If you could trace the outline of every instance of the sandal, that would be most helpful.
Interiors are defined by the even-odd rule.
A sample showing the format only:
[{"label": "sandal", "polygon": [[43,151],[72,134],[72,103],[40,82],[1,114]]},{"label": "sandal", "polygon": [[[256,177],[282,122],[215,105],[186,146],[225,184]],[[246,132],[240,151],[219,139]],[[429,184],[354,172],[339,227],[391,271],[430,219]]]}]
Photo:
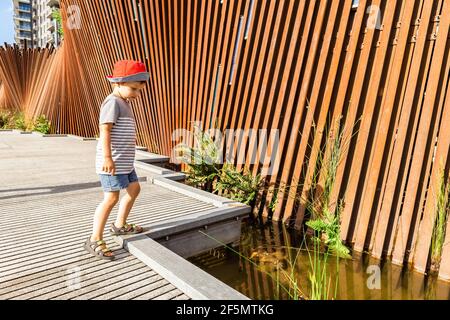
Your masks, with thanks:
[{"label": "sandal", "polygon": [[[115,259],[115,255],[108,256],[104,254],[106,254],[112,252],[109,248],[107,248],[105,240],[91,241],[89,236],[84,245],[84,248],[90,253],[96,257],[104,260],[108,260],[111,261]],[[101,250],[97,250],[98,247],[101,247],[104,246]]]},{"label": "sandal", "polygon": [[143,232],[143,228],[135,224],[131,224],[125,223],[123,227],[119,228],[116,227],[114,223],[112,223],[111,225],[110,232],[113,233],[111,234],[116,236],[123,235],[136,234],[141,233]]}]

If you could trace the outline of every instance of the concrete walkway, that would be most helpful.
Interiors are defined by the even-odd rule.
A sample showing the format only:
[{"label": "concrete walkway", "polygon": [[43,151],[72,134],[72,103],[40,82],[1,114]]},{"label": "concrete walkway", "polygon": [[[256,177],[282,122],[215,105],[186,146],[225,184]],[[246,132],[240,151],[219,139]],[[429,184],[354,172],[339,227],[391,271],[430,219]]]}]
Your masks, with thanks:
[{"label": "concrete walkway", "polygon": [[[169,262],[189,263],[183,259],[149,238],[141,240],[142,250],[138,252],[139,259],[121,247],[123,239],[117,242],[106,231],[105,240],[119,258],[113,262],[105,262],[92,257],[83,250],[82,245],[91,232],[92,218],[96,207],[102,200],[103,196],[94,167],[96,141],[81,141],[67,137],[43,137],[37,134],[23,135],[17,132],[0,132],[0,171],[2,184],[0,188],[0,227],[2,231],[0,238],[0,299],[168,299],[215,298],[208,293],[200,295],[186,280],[171,277]],[[172,222],[182,219],[195,220],[203,214],[209,214],[218,208],[213,201],[205,201],[153,183],[153,179],[162,177],[147,170],[136,168],[141,181],[142,190],[128,221],[138,223],[147,228],[147,234],[154,228],[163,235],[168,235],[167,230],[173,227]],[[240,299],[245,297],[197,268],[189,264],[191,271],[220,291],[217,296]],[[165,252],[165,262],[156,261],[157,271],[152,268],[148,258],[141,251]],[[107,224],[112,222],[116,215],[116,207]]]}]

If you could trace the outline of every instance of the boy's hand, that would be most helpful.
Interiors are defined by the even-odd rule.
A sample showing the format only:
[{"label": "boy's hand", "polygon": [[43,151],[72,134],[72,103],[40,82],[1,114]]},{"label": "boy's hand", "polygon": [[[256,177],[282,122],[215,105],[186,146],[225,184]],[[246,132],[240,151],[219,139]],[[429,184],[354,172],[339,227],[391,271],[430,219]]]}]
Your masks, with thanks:
[{"label": "boy's hand", "polygon": [[100,125],[100,138],[102,141],[104,160],[102,168],[102,171],[110,174],[115,175],[115,165],[112,158],[111,153],[111,132],[113,124],[114,123],[106,123],[102,125]]},{"label": "boy's hand", "polygon": [[109,173],[114,176],[115,174],[115,166],[114,162],[111,157],[106,157],[103,164],[102,171]]}]

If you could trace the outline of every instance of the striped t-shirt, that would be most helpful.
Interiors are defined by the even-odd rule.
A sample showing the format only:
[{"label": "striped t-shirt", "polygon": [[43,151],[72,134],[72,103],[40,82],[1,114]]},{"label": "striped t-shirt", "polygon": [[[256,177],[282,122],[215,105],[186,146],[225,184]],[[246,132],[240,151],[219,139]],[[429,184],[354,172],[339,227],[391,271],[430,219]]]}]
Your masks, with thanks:
[{"label": "striped t-shirt", "polygon": [[[124,100],[112,94],[103,101],[100,112],[99,124],[112,123],[114,124],[111,131],[111,153],[116,169],[115,174],[130,174],[134,169],[134,164],[136,149],[136,138],[135,119],[130,105]],[[102,169],[104,158],[102,143],[101,139],[97,142],[96,163],[96,174],[108,174],[107,172],[103,172]]]}]

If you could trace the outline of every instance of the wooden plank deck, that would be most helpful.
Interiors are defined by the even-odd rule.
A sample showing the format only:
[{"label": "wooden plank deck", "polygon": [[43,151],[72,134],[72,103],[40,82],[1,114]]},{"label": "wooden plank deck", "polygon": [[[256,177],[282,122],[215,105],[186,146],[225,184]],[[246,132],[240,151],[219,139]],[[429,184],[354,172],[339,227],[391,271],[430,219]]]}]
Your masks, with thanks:
[{"label": "wooden plank deck", "polygon": [[[169,280],[121,247],[105,229],[105,240],[118,256],[117,260],[112,262],[102,261],[90,256],[82,247],[84,240],[90,235],[93,215],[96,207],[102,200],[103,194],[93,167],[96,141],[81,141],[67,137],[44,137],[37,135],[21,135],[16,132],[0,132],[0,168],[3,183],[0,187],[0,270],[0,299],[191,299],[192,295],[181,290]],[[185,221],[190,225],[204,213],[209,215],[218,208],[214,201],[204,201],[153,183],[153,179],[162,177],[137,168],[142,190],[131,213],[130,222],[137,222],[146,227],[149,234],[155,226],[155,231],[166,235],[171,228],[180,231],[171,221]],[[113,210],[107,225],[113,222],[117,212],[117,207]]]}]

